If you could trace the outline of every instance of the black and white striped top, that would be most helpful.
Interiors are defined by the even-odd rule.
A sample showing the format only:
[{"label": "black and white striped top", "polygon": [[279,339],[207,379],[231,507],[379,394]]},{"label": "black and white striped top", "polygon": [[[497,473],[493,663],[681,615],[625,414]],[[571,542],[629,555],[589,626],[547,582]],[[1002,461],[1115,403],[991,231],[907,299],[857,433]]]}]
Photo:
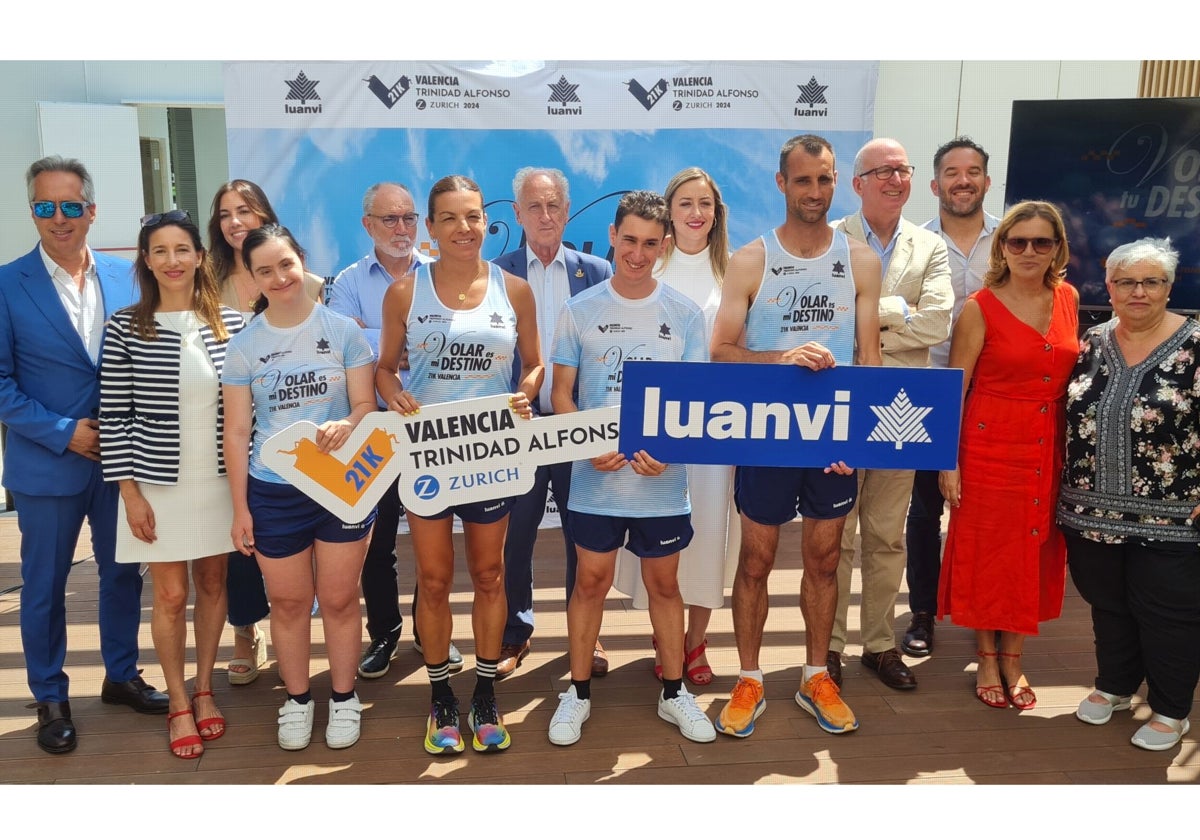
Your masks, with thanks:
[{"label": "black and white striped top", "polygon": [[[180,449],[179,397],[182,335],[175,331],[156,324],[157,340],[138,338],[131,329],[131,310],[123,309],[113,315],[106,329],[101,357],[100,375],[101,399],[99,419],[103,479],[114,482],[129,479],[145,483],[170,485],[178,482]],[[199,330],[210,359],[219,378],[223,367],[227,341],[218,341],[207,324],[201,324]],[[224,409],[223,398],[218,396],[217,423],[214,432],[219,474],[225,475],[223,431]],[[240,331],[244,325],[243,317],[233,309],[222,306],[221,317],[230,336]]]}]

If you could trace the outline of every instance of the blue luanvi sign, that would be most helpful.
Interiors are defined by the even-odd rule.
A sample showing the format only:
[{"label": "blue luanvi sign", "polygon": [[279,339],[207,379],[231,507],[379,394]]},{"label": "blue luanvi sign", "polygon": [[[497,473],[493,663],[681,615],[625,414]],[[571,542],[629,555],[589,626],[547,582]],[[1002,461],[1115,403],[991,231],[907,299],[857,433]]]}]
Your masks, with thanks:
[{"label": "blue luanvi sign", "polygon": [[841,460],[851,467],[891,469],[951,469],[956,467],[962,397],[962,370],[954,369],[846,366],[817,371],[792,365],[626,361],[623,371],[619,450],[628,456],[641,448],[660,461],[675,463],[818,467]]}]

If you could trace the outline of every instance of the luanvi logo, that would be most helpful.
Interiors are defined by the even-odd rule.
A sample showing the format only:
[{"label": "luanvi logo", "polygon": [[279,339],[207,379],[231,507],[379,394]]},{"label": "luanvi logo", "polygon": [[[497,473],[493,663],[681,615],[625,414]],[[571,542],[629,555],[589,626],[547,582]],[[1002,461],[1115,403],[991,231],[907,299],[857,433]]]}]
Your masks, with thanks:
[{"label": "luanvi logo", "polygon": [[870,406],[879,421],[866,440],[870,441],[894,443],[895,449],[900,450],[905,443],[930,443],[931,439],[921,421],[932,411],[932,407],[920,407],[912,405],[905,391],[901,389],[891,403],[885,406]]},{"label": "luanvi logo", "polygon": [[410,80],[408,76],[402,75],[397,82],[389,87],[376,75],[372,75],[366,81],[370,91],[390,110],[408,91],[410,87]]},{"label": "luanvi logo", "polygon": [[[549,85],[551,94],[548,100],[547,113],[551,115],[578,115],[582,113],[581,101],[577,93],[579,85],[568,81],[564,75],[560,75],[560,79],[556,83]],[[569,103],[581,103],[571,108]],[[556,102],[561,107],[553,107]]]},{"label": "luanvi logo", "polygon": [[[309,100],[319,101],[320,97],[315,90],[319,80],[310,80],[302,70],[294,80],[284,80],[290,91],[285,97],[285,113],[302,114],[323,112],[321,104],[313,105],[306,105]],[[289,105],[286,100],[299,100],[300,106]]]},{"label": "luanvi logo", "polygon": [[800,95],[796,101],[797,106],[802,103],[807,104],[808,108],[794,108],[794,116],[828,116],[828,108],[815,108],[817,104],[828,105],[827,100],[824,95],[829,85],[820,85],[813,75],[807,84],[799,85]]},{"label": "luanvi logo", "polygon": [[652,109],[667,91],[668,85],[664,78],[660,78],[648,91],[636,78],[625,83],[629,91],[643,106],[648,111]]}]

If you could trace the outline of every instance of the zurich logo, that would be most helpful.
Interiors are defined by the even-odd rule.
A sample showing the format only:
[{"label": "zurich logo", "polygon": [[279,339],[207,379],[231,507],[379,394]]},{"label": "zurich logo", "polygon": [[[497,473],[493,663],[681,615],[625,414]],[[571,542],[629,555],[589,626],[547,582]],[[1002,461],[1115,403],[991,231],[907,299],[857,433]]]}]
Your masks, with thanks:
[{"label": "zurich logo", "polygon": [[426,474],[418,477],[414,482],[414,491],[416,496],[421,499],[426,500],[433,499],[437,497],[440,491],[440,484],[434,476]]}]

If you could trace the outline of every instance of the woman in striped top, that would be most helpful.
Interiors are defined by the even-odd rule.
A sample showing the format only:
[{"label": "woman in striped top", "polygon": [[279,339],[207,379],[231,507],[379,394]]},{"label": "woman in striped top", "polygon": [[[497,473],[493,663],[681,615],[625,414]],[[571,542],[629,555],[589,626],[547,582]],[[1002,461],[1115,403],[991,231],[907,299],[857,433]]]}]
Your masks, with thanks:
[{"label": "woman in striped top", "polygon": [[[183,210],[143,217],[135,271],[140,291],[139,303],[117,312],[108,326],[102,353],[100,431],[104,479],[120,484],[117,562],[149,564],[153,583],[152,637],[162,666],[170,700],[168,724],[171,751],[179,758],[199,758],[204,742],[222,736],[226,724],[212,697],[212,676],[226,609],[226,555],[233,508],[228,483],[224,477],[223,412],[219,382],[228,339],[244,325],[240,314],[221,305],[197,227]],[[197,674],[190,703],[184,681],[189,559],[196,591],[193,626],[196,643]]]}]

